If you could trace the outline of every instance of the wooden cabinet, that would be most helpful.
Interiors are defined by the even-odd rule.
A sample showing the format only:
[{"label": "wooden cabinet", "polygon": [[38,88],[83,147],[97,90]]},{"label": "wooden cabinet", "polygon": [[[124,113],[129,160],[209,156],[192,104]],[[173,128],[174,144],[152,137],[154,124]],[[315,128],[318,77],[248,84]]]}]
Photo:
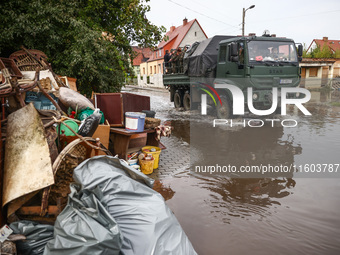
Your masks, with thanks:
[{"label": "wooden cabinet", "polygon": [[143,110],[150,110],[150,97],[138,95],[130,93],[105,93],[101,94],[95,94],[94,99],[95,106],[99,108],[103,112],[105,117],[109,122],[111,127],[124,127],[125,123],[125,112],[140,112]]}]

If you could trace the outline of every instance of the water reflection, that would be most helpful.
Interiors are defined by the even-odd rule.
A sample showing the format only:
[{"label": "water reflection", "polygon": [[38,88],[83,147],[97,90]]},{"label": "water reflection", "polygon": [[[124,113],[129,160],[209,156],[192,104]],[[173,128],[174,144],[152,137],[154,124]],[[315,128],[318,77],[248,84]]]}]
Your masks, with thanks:
[{"label": "water reflection", "polygon": [[[193,177],[199,179],[199,187],[210,191],[210,198],[206,200],[211,207],[213,212],[219,214],[224,223],[229,223],[233,217],[266,216],[272,211],[267,208],[273,206],[281,205],[281,199],[289,196],[295,188],[296,183],[293,167],[286,173],[278,172],[274,174],[224,173],[211,173],[203,166],[234,166],[238,169],[243,166],[277,166],[281,165],[290,167],[304,159],[305,163],[319,158],[311,152],[311,147],[317,151],[317,147],[308,145],[315,142],[321,146],[325,146],[328,156],[322,158],[326,161],[337,159],[335,153],[339,138],[332,137],[332,132],[339,129],[339,125],[330,127],[330,123],[339,123],[339,113],[336,106],[330,104],[340,98],[338,93],[313,93],[313,100],[306,106],[313,116],[304,116],[296,109],[290,108],[290,116],[285,117],[277,116],[269,116],[273,118],[293,118],[297,120],[299,125],[297,128],[285,128],[279,125],[272,126],[268,124],[260,128],[247,127],[231,128],[227,126],[212,127],[211,120],[206,118],[202,121],[190,121],[190,144],[192,158],[190,168]],[[314,130],[322,132],[325,136],[320,136],[308,137]],[[332,139],[334,144],[330,144],[328,139]]]},{"label": "water reflection", "polygon": [[[230,166],[237,170],[227,176],[236,177],[277,177],[282,176],[292,178],[292,173],[293,169],[289,167],[294,163],[294,156],[301,154],[302,150],[301,146],[295,143],[293,135],[283,140],[284,131],[283,127],[272,127],[269,125],[258,128],[245,127],[235,131],[228,128],[212,128],[210,124],[195,123],[191,123],[191,147],[193,155],[191,165],[192,171],[204,174],[211,174],[202,172],[203,167],[217,166],[227,166],[230,170]],[[287,167],[284,176],[277,171],[271,175],[262,175],[262,173],[241,173],[241,168],[250,167],[258,167],[258,169],[266,166],[267,168],[280,166]]]},{"label": "water reflection", "polygon": [[[299,178],[297,173],[290,173],[285,176],[254,178],[237,178],[223,174],[196,173],[192,171],[189,177],[183,174],[178,178],[174,176],[162,180],[164,189],[160,186],[170,208],[175,214],[196,250],[200,254],[266,254],[338,254],[340,249],[340,223],[339,219],[340,203],[340,185],[338,179],[315,178],[310,174],[305,178]],[[174,110],[172,104],[160,104],[166,99],[151,97],[159,109],[157,115],[166,120],[171,120],[171,125],[175,127],[172,134],[176,140],[191,143],[192,165],[215,164],[256,165],[261,164],[295,164],[316,162],[339,163],[340,131],[340,92],[312,92],[312,99],[306,106],[313,116],[304,116],[291,106],[288,118],[295,118],[299,124],[297,128],[268,127],[258,128],[242,128],[232,129],[228,128],[208,129],[211,119],[207,118],[200,120],[195,115],[191,122],[188,114],[181,111]],[[178,144],[172,143],[179,152],[189,147]],[[190,130],[193,126],[198,129],[190,138]],[[158,94],[147,92],[152,96]],[[270,116],[275,119],[281,116]]]},{"label": "water reflection", "polygon": [[[213,213],[217,214],[217,218],[224,214],[222,218],[223,222],[228,223],[231,221],[232,217],[239,217],[243,218],[248,217],[254,217],[261,218],[271,213],[268,209],[271,205],[281,205],[280,199],[286,197],[291,194],[296,182],[291,178],[232,178],[216,177],[209,178],[196,176],[194,177],[200,180],[198,184],[199,187],[210,191],[210,198],[205,201],[210,205]],[[225,215],[231,216],[227,218]]]}]

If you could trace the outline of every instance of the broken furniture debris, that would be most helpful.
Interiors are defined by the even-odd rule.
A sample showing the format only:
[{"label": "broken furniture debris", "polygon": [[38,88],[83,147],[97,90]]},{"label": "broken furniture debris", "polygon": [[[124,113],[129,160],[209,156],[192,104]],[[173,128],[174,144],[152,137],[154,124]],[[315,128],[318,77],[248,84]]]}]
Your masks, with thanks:
[{"label": "broken furniture debris", "polygon": [[[66,215],[71,216],[70,212],[74,209],[83,212],[86,219],[83,223],[95,230],[108,228],[107,237],[99,239],[103,231],[92,231],[95,242],[91,243],[83,231],[78,231],[80,241],[86,239],[88,245],[78,242],[72,243],[85,252],[97,251],[101,253],[101,249],[111,242],[107,254],[113,254],[114,250],[130,255],[136,249],[148,252],[155,247],[158,253],[162,253],[163,249],[179,254],[195,254],[190,243],[160,195],[152,190],[153,180],[147,177],[140,171],[130,166],[124,161],[112,157],[112,153],[117,154],[123,159],[127,160],[127,152],[139,153],[146,145],[165,148],[156,137],[156,127],[160,125],[160,120],[154,118],[155,113],[150,110],[150,98],[128,93],[95,94],[94,105],[85,97],[68,87],[70,78],[56,76],[47,60],[47,56],[39,50],[28,50],[24,47],[19,51],[14,53],[8,58],[0,58],[0,65],[2,81],[0,88],[0,98],[2,98],[2,120],[0,124],[1,148],[0,188],[1,192],[1,225],[10,223],[16,233],[6,238],[6,246],[14,254],[13,240],[27,239],[18,246],[22,253],[22,246],[31,254],[43,254],[47,242],[45,254],[56,253],[64,254],[68,247],[72,247],[70,239],[54,242],[51,238],[51,228],[44,224],[54,224],[54,239],[61,235],[70,236],[69,228],[63,228],[61,220]],[[130,191],[132,200],[125,204],[131,209],[120,215],[114,214],[106,207],[108,202],[113,203],[119,202],[102,200],[105,190],[84,188],[72,183],[76,182],[83,184],[81,180],[88,180],[86,170],[79,170],[76,178],[75,169],[88,169],[89,164],[84,162],[90,162],[93,181],[97,180],[104,184],[111,170],[119,173],[116,180],[124,180],[126,187],[121,183],[111,179],[108,187],[120,185],[125,190],[117,196],[124,196]],[[159,159],[160,148],[157,156],[151,150],[142,160],[152,160],[151,173]],[[148,219],[133,216],[132,211],[137,210],[144,211],[151,223],[148,228],[141,223]],[[124,217],[135,217],[136,225],[133,231],[122,221]],[[80,227],[79,219],[68,223],[73,229]],[[156,211],[146,212],[156,204],[160,206]],[[143,123],[133,118],[137,115],[143,116]],[[141,239],[145,233],[149,237],[149,243]],[[145,196],[141,204],[141,195],[138,190],[142,191]],[[162,227],[166,221],[169,226],[165,231]],[[99,107],[103,110],[101,114],[93,109]],[[139,189],[128,191],[131,185]],[[135,237],[133,232],[140,233],[140,237]],[[151,115],[145,119],[145,111]],[[150,208],[142,208],[150,202]],[[105,168],[105,175],[100,175]],[[86,161],[92,157],[94,161]],[[141,179],[145,184],[138,183]],[[81,171],[86,175],[81,177]],[[112,244],[112,239],[118,240]],[[83,205],[78,207],[81,200]],[[166,240],[168,248],[164,246]]]}]

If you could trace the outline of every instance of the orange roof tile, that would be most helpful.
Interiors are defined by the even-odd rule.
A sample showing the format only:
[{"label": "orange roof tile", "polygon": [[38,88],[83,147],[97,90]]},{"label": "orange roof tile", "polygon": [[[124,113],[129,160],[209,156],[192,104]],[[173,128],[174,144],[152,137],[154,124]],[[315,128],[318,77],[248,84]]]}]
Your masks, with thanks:
[{"label": "orange roof tile", "polygon": [[173,43],[173,47],[174,49],[178,48],[178,47],[189,30],[194,23],[196,21],[199,26],[203,32],[206,37],[207,37],[205,33],[196,19],[193,19],[185,24],[177,27],[171,32],[172,31],[168,31],[165,36],[167,36],[169,39],[166,41],[163,40],[158,46],[159,49],[164,47],[166,45],[174,40],[175,40]]},{"label": "orange roof tile", "polygon": [[339,59],[331,58],[303,58],[301,62],[302,63],[320,63],[318,62],[327,63],[333,63],[337,61]]},{"label": "orange roof tile", "polygon": [[[159,44],[157,48],[160,49],[164,48],[165,46],[169,44],[170,45],[172,49],[177,49],[184,38],[190,29],[192,25],[196,22],[201,29],[205,36],[208,38],[204,31],[197,20],[198,19],[193,19],[185,24],[177,27],[176,28],[175,26],[173,31],[168,31],[165,35],[165,37],[169,37],[167,41],[162,40]],[[157,56],[157,57],[153,54],[147,62],[149,62],[162,59],[164,58],[164,51],[162,56]]]},{"label": "orange roof tile", "polygon": [[323,45],[328,45],[328,46],[333,52],[337,52],[335,51],[340,50],[340,40],[330,40],[326,37],[322,38],[324,39],[314,39],[311,44],[308,48],[309,51],[309,49],[313,43],[314,41],[321,49],[325,46]]},{"label": "orange roof tile", "polygon": [[142,63],[147,61],[152,55],[153,51],[149,48],[141,48],[137,46],[132,46],[133,51],[137,54],[133,60],[133,66],[138,66]]}]

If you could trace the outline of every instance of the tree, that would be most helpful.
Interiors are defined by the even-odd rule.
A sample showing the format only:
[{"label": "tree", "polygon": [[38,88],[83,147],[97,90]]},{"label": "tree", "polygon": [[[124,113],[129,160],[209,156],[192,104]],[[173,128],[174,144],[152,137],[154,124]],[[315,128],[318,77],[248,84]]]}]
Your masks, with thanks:
[{"label": "tree", "polygon": [[320,51],[320,48],[318,48],[318,51],[312,53],[314,58],[332,58],[333,56],[332,52],[328,46],[326,45],[324,45]]},{"label": "tree", "polygon": [[340,50],[336,50],[335,55],[334,53],[334,58],[340,58]]},{"label": "tree", "polygon": [[303,52],[302,57],[305,58],[311,58],[311,53],[307,53],[307,48],[305,43],[304,42],[303,49],[304,49]]},{"label": "tree", "polygon": [[13,52],[19,50],[21,45],[33,49],[38,49],[46,53],[55,72],[77,78],[78,88],[83,92],[88,94],[92,91],[99,92],[116,92],[120,90],[126,74],[130,72],[129,61],[132,55],[131,43],[136,42],[145,47],[151,47],[161,40],[165,28],[154,26],[145,16],[150,8],[146,3],[150,0],[126,0],[122,1],[114,0],[62,0],[58,1],[50,0],[2,0],[0,11],[0,30],[2,35],[0,41],[0,55],[6,57]]},{"label": "tree", "polygon": [[318,46],[313,50],[309,53],[306,52],[306,50],[304,50],[303,55],[304,58],[334,58],[336,57],[336,53],[333,53],[330,48],[326,45],[324,45],[321,50],[320,46]]}]

